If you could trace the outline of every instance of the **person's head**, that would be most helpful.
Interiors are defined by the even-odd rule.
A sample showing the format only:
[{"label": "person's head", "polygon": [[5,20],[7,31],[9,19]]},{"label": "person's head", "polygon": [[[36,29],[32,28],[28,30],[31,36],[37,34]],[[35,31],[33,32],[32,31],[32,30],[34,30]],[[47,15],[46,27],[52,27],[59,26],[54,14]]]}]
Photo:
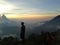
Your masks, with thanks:
[{"label": "person's head", "polygon": [[21,25],[24,25],[24,22],[21,22]]}]

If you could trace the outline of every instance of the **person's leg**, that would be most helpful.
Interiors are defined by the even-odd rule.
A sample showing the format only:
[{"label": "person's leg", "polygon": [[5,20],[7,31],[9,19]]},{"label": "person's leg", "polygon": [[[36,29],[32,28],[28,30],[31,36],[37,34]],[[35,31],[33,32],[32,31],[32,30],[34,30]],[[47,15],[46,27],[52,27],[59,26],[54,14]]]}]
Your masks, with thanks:
[{"label": "person's leg", "polygon": [[25,33],[24,31],[22,37],[23,40],[22,40],[24,44],[25,40]]}]

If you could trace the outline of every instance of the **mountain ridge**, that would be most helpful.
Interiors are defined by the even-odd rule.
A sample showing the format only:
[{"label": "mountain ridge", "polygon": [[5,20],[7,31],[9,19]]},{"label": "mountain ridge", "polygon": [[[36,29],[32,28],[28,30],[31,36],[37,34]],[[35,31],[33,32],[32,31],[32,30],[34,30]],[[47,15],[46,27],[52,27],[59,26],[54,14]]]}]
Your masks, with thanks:
[{"label": "mountain ridge", "polygon": [[52,32],[58,30],[58,27],[60,27],[60,15],[59,15],[55,17],[51,20],[50,20],[42,25],[40,26],[35,27],[34,32],[35,33],[39,33],[43,31],[46,32]]}]

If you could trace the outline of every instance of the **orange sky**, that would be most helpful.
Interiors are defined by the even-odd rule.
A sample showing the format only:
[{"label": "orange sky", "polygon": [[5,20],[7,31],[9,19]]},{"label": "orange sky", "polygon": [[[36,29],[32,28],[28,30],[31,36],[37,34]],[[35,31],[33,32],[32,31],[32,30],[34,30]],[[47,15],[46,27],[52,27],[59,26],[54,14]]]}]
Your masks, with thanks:
[{"label": "orange sky", "polygon": [[7,18],[11,18],[20,19],[43,19],[47,18],[47,19],[55,16],[51,15],[53,16],[47,15],[6,15]]}]

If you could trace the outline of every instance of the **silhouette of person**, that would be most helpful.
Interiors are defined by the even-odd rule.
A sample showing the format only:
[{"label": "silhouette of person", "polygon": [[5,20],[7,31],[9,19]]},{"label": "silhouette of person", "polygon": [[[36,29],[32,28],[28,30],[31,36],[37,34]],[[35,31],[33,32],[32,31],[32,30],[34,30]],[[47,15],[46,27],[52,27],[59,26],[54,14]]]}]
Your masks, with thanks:
[{"label": "silhouette of person", "polygon": [[20,38],[21,36],[22,41],[24,41],[25,35],[25,27],[24,22],[21,22],[21,33]]},{"label": "silhouette of person", "polygon": [[44,39],[45,37],[45,45],[52,45],[52,38],[49,32],[46,33]]}]

